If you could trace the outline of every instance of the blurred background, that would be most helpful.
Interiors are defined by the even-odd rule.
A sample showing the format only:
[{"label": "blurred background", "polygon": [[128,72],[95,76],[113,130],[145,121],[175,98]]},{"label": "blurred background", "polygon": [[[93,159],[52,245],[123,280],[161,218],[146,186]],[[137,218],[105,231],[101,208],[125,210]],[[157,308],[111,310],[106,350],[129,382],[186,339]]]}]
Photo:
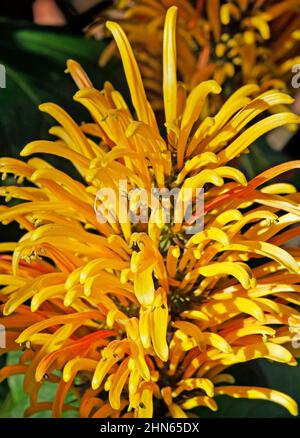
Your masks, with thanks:
[{"label": "blurred background", "polygon": [[[111,6],[113,2],[108,0],[18,0],[1,0],[0,11],[0,64],[4,65],[6,70],[6,88],[0,89],[0,140],[1,156],[17,157],[26,143],[34,139],[49,138],[48,130],[52,120],[38,110],[38,105],[48,100],[63,106],[78,122],[85,120],[86,113],[71,99],[77,88],[65,71],[66,60],[71,57],[81,63],[88,73],[97,88],[101,88],[107,78],[126,96],[127,92],[123,78],[123,71],[118,59],[114,58],[104,67],[99,67],[99,57],[107,42],[85,37],[86,29],[95,19],[99,22],[107,7]],[[277,131],[253,146],[250,154],[243,156],[238,164],[250,178],[267,168],[288,160],[300,158],[299,134],[283,128]],[[260,360],[246,365],[233,367],[232,373],[236,376],[237,384],[267,386],[284,391],[296,399],[300,404],[300,368]],[[225,397],[219,397],[220,409],[217,414],[209,412],[204,408],[198,413],[203,417],[289,417],[287,411],[272,403],[253,400],[235,400]],[[21,417],[27,405],[27,400],[22,388],[22,377],[15,376],[0,384],[0,417]],[[19,237],[17,228],[12,225],[0,229],[0,240],[14,240]],[[14,356],[0,356],[0,366],[4,363],[15,362]],[[292,182],[299,187],[300,182],[295,175],[291,175]],[[295,108],[300,114],[300,100],[298,96]],[[45,384],[45,400],[50,398]],[[54,163],[60,167],[66,166],[64,162]],[[45,412],[37,416],[48,416]],[[48,157],[51,162],[56,160],[52,157]]]}]

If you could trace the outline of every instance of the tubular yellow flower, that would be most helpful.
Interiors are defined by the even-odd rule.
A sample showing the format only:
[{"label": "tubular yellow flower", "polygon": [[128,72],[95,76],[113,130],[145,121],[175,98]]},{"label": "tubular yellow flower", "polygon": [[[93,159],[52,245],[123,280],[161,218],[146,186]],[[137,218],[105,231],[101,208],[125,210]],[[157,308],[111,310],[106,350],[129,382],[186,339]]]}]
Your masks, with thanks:
[{"label": "tubular yellow flower", "polygon": [[[80,126],[60,108],[50,103],[40,106],[60,123],[50,131],[58,140],[32,142],[23,149],[21,156],[43,153],[64,157],[73,164],[80,177],[76,180],[39,158],[31,158],[26,162],[1,157],[0,166],[4,182],[0,194],[8,200],[14,198],[19,202],[0,208],[0,221],[5,224],[16,221],[25,232],[19,241],[0,244],[1,322],[7,329],[7,345],[1,352],[20,350],[19,363],[1,368],[0,380],[15,374],[24,374],[24,390],[30,397],[30,406],[25,415],[31,415],[43,409],[51,409],[54,418],[76,406],[65,401],[71,391],[79,402],[79,412],[81,417],[151,417],[159,414],[176,417],[194,416],[196,407],[203,406],[216,411],[218,395],[272,400],[296,415],[298,407],[289,396],[268,388],[233,386],[234,378],[224,371],[232,365],[262,358],[293,366],[297,363],[290,343],[299,329],[300,251],[285,244],[300,232],[300,195],[291,184],[269,182],[283,173],[300,167],[300,161],[286,163],[267,170],[250,181],[230,162],[243,152],[261,135],[277,126],[300,122],[292,112],[268,116],[251,125],[256,117],[273,106],[290,102],[290,98],[276,89],[258,94],[258,86],[248,85],[236,91],[218,112],[199,121],[199,113],[207,101],[208,93],[221,93],[219,84],[211,80],[198,84],[183,100],[181,84],[177,84],[175,26],[177,10],[173,6],[167,13],[165,21],[163,80],[166,122],[166,136],[159,133],[154,114],[147,100],[138,66],[126,36],[118,24],[108,22],[120,50],[135,112],[131,113],[122,96],[107,82],[102,91],[97,91],[76,61],[68,61],[68,69],[80,89],[74,98],[88,109],[93,121]],[[178,189],[179,196],[168,219],[162,198],[145,204],[150,213],[149,221],[138,221],[122,207],[129,190],[142,189],[148,196],[154,187],[164,190]],[[185,189],[203,188],[204,212],[194,207],[190,216],[175,220],[180,197],[185,199]],[[54,400],[38,403],[38,393],[45,380],[58,385]],[[132,210],[142,217],[139,193],[130,198]],[[117,205],[105,204],[107,193],[102,189],[109,189],[118,196]],[[5,185],[8,173],[18,177],[19,185]],[[204,228],[187,234],[200,217],[204,222]],[[237,12],[233,8],[222,11],[224,21]],[[256,22],[262,33],[266,32],[262,23]],[[22,187],[22,179],[31,184]],[[216,37],[219,33],[216,24],[214,30]]]}]

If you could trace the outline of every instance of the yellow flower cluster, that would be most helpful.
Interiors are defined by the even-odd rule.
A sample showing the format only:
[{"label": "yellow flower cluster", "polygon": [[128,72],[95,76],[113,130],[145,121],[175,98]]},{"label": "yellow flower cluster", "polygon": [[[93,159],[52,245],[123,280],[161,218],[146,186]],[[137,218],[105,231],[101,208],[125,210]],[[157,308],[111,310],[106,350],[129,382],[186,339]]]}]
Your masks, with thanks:
[{"label": "yellow flower cluster", "polygon": [[[33,141],[20,152],[22,157],[38,154],[52,154],[71,161],[80,176],[76,180],[39,157],[32,157],[26,162],[11,158],[0,158],[0,167],[4,182],[8,174],[16,175],[19,185],[2,184],[0,194],[8,200],[16,199],[13,205],[0,207],[0,221],[5,224],[16,221],[25,232],[18,242],[0,243],[1,322],[7,328],[7,346],[0,353],[21,350],[19,363],[3,367],[0,371],[1,380],[15,374],[24,374],[24,389],[31,399],[26,415],[51,408],[54,418],[78,405],[65,401],[69,392],[79,401],[80,417],[147,417],[158,416],[189,417],[199,405],[217,411],[217,395],[271,400],[280,404],[296,415],[298,406],[288,395],[266,388],[237,386],[226,369],[232,365],[260,358],[296,366],[296,353],[290,343],[299,328],[300,249],[285,244],[299,234],[300,195],[292,184],[270,182],[273,178],[292,169],[300,168],[300,161],[285,163],[264,172],[250,181],[230,162],[245,151],[258,137],[281,125],[299,123],[299,116],[285,112],[263,117],[263,112],[276,105],[290,104],[293,99],[279,91],[271,90],[260,93],[257,85],[249,84],[238,89],[215,114],[198,121],[208,95],[221,93],[221,87],[213,80],[202,82],[189,91],[177,79],[175,28],[178,8],[172,6],[166,13],[163,41],[163,94],[166,134],[160,132],[154,113],[146,97],[140,71],[125,33],[117,23],[107,22],[120,52],[131,97],[132,111],[119,93],[108,81],[99,92],[76,61],[68,61],[68,70],[80,89],[73,98],[87,108],[93,121],[79,126],[63,109],[52,103],[42,104],[40,109],[49,114],[59,123],[49,131],[58,138],[53,141]],[[107,222],[99,222],[93,208],[98,190],[107,187],[118,193],[120,179],[126,180],[129,189],[142,188],[149,193],[153,188],[204,189],[204,229],[189,236],[186,231],[200,213],[194,210],[188,222],[167,223],[162,205],[156,212],[150,211],[149,223],[137,223],[107,214]],[[58,386],[54,400],[40,401],[38,393],[45,380]]]}]

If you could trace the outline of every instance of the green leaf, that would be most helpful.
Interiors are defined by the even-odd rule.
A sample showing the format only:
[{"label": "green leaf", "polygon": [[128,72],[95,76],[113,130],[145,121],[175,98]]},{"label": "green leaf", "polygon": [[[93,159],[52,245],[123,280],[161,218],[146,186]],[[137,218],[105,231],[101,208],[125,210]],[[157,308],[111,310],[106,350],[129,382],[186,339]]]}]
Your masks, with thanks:
[{"label": "green leaf", "polygon": [[[8,386],[7,381],[2,381],[0,385],[0,405],[6,397],[9,389]],[[3,356],[0,356],[0,368],[4,367],[6,362],[6,358],[5,355],[1,355]]]},{"label": "green leaf", "polygon": [[[9,392],[5,400],[0,406],[0,418],[19,418],[23,417],[24,411],[28,405],[28,396],[24,393],[23,388],[23,376],[19,375],[15,375],[8,379]],[[18,363],[20,354],[19,352],[14,352],[7,355],[7,360],[6,364],[9,365]]]}]

